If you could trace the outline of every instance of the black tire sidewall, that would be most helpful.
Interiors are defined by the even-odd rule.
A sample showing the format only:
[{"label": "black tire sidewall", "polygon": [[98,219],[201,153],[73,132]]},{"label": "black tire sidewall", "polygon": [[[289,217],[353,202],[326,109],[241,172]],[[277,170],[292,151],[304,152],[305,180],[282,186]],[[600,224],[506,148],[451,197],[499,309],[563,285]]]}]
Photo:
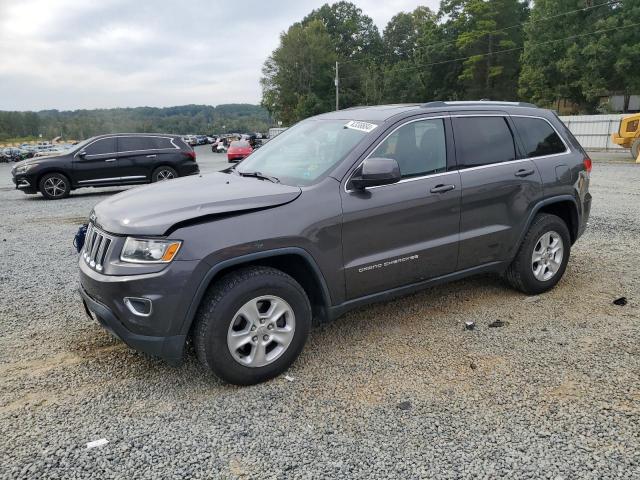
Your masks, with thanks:
[{"label": "black tire sidewall", "polygon": [[174,168],[167,166],[162,166],[158,167],[153,171],[151,180],[154,183],[159,181],[157,177],[160,171],[167,170],[172,172],[174,176],[173,180],[174,179],[178,178],[178,176],[177,172]]},{"label": "black tire sidewall", "polygon": [[637,159],[638,155],[640,152],[640,138],[639,138],[635,140],[634,140],[631,146],[631,151],[630,149],[631,154],[634,159]]},{"label": "black tire sidewall", "polygon": [[[305,293],[297,283],[288,281],[285,277],[267,274],[253,277],[239,284],[221,298],[209,313],[212,317],[204,334],[206,363],[217,376],[230,383],[244,385],[259,383],[279,375],[293,363],[304,347],[311,326],[311,309]],[[295,317],[295,333],[291,343],[284,353],[274,362],[263,367],[252,368],[240,364],[232,356],[227,344],[227,334],[232,317],[244,304],[252,299],[264,295],[278,296],[288,302],[293,310]]]},{"label": "black tire sidewall", "polygon": [[[551,289],[560,281],[564,274],[570,257],[571,243],[570,235],[566,225],[559,217],[548,215],[544,217],[544,221],[534,223],[526,238],[520,253],[521,257],[519,262],[521,270],[519,273],[521,277],[523,285],[530,294],[537,294],[545,292]],[[554,231],[559,234],[562,240],[564,249],[562,262],[560,268],[552,278],[546,281],[541,281],[535,278],[531,265],[531,260],[534,249],[538,241],[543,234],[550,231]]]},{"label": "black tire sidewall", "polygon": [[[64,175],[59,173],[51,173],[49,174],[45,174],[40,180],[38,184],[38,188],[43,197],[49,200],[57,200],[65,198],[69,195],[71,188],[70,182],[68,178]],[[58,178],[62,180],[65,184],[65,190],[62,195],[58,196],[52,196],[48,194],[44,188],[44,183],[51,178]]]}]

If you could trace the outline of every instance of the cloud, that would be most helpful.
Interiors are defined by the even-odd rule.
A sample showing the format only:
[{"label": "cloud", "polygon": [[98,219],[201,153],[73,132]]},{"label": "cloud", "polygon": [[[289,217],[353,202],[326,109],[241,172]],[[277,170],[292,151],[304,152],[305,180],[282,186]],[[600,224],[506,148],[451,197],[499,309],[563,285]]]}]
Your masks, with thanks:
[{"label": "cloud", "polygon": [[[197,0],[178,2],[171,0],[142,1],[106,0],[91,2],[79,0],[0,0],[0,50],[4,53],[0,68],[0,110],[19,110],[101,108],[148,105],[161,106],[193,103],[212,104],[239,102],[258,103],[260,99],[259,79],[263,62],[278,44],[280,33],[325,2],[306,0],[279,0],[268,2],[257,0],[217,1]],[[437,0],[420,1],[412,0],[363,0],[354,2],[375,21],[381,32],[392,16],[401,11],[410,11],[421,3],[437,9]]]}]

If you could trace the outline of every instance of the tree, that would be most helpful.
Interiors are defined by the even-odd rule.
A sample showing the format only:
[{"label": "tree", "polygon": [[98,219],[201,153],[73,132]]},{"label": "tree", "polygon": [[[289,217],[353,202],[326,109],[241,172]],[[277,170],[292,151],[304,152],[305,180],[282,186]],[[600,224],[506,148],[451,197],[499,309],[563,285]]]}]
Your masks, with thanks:
[{"label": "tree", "polygon": [[586,43],[580,52],[582,62],[580,86],[584,96],[588,102],[593,103],[598,101],[600,97],[618,93],[624,96],[623,112],[628,112],[630,96],[634,93],[640,92],[640,78],[637,67],[640,63],[640,42],[638,38],[638,26],[632,26],[640,23],[640,2],[624,2],[620,4],[601,7],[594,22],[594,31],[604,32],[586,37]]},{"label": "tree", "polygon": [[517,98],[517,83],[520,70],[519,49],[523,45],[522,31],[519,25],[527,18],[528,12],[527,3],[519,0],[443,0],[441,7],[441,14],[446,16],[445,29],[449,31],[456,40],[456,45],[463,63],[463,68],[458,78],[464,88],[464,97],[469,99],[488,98],[502,100]]},{"label": "tree", "polygon": [[261,82],[263,93],[262,105],[273,115],[287,125],[305,117],[330,110],[333,98],[333,67],[336,56],[332,40],[321,20],[313,20],[305,23],[296,23],[280,36],[280,44],[264,64]]},{"label": "tree", "polygon": [[340,63],[340,108],[363,104],[379,103],[380,98],[380,58],[383,52],[382,41],[378,30],[371,18],[363,14],[362,10],[352,3],[345,1],[341,1],[331,5],[326,4],[311,13],[302,20],[303,25],[313,21],[320,21],[325,27],[331,39],[336,56],[336,60]]},{"label": "tree", "polygon": [[598,94],[609,88],[602,81],[602,77],[587,80],[587,76],[592,75],[594,71],[601,71],[608,57],[615,57],[617,48],[605,52],[599,44],[601,38],[598,34],[591,36],[583,34],[597,30],[599,20],[609,16],[611,11],[609,6],[585,9],[593,4],[584,0],[536,0],[525,28],[525,37],[524,50],[521,57],[522,70],[519,82],[519,91],[521,96],[543,106],[551,106],[561,99],[565,99],[579,106],[581,110],[589,111],[594,109]]}]

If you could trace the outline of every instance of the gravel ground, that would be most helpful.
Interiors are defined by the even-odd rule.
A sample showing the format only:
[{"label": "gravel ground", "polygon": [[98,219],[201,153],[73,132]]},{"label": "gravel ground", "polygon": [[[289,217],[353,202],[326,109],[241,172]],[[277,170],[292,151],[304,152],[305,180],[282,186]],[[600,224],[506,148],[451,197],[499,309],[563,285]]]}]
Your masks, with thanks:
[{"label": "gravel ground", "polygon": [[[330,324],[315,328],[301,357],[288,373],[294,381],[281,377],[255,387],[241,388],[225,385],[204,372],[192,356],[178,369],[132,351],[86,317],[77,294],[77,258],[71,245],[72,236],[93,205],[118,189],[77,191],[67,200],[50,202],[12,190],[8,165],[0,165],[0,330],[0,478],[471,478],[640,478],[640,256],[636,255],[640,233],[640,167],[630,164],[596,163],[592,176],[593,209],[590,227],[574,248],[565,278],[553,292],[530,299],[505,287],[497,277],[489,276],[466,280],[353,312]],[[214,170],[224,164],[218,157],[200,154],[203,170]],[[86,443],[105,437],[108,445],[87,450]],[[612,301],[623,294],[630,302],[625,306],[613,306]],[[474,332],[462,329],[468,319],[477,322]],[[497,318],[507,323],[498,329],[489,327]]]}]

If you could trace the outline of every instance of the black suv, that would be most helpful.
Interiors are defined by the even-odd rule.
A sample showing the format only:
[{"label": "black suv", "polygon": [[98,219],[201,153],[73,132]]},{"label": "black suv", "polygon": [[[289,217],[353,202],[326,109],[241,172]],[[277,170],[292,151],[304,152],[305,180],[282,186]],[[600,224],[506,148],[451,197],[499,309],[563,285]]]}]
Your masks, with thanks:
[{"label": "black suv", "polygon": [[129,185],[161,181],[199,173],[195,152],[176,135],[154,134],[114,134],[93,137],[80,143],[67,152],[53,156],[34,158],[20,162],[13,167],[12,175],[16,188],[28,194],[41,193],[46,199],[60,199],[68,196],[71,190],[84,187],[99,187]]},{"label": "black suv", "polygon": [[280,134],[239,164],[224,171],[131,190],[102,201],[93,210],[79,264],[81,293],[87,312],[93,312],[100,323],[132,347],[174,362],[181,360],[186,340],[192,339],[200,361],[218,375],[231,383],[252,384],[278,375],[292,363],[303,348],[313,319],[332,319],[357,306],[479,273],[501,272],[512,286],[527,294],[538,294],[554,287],[564,274],[572,246],[587,226],[591,202],[589,188],[591,160],[555,113],[526,104],[487,101],[355,108],[324,114],[301,122]]}]

